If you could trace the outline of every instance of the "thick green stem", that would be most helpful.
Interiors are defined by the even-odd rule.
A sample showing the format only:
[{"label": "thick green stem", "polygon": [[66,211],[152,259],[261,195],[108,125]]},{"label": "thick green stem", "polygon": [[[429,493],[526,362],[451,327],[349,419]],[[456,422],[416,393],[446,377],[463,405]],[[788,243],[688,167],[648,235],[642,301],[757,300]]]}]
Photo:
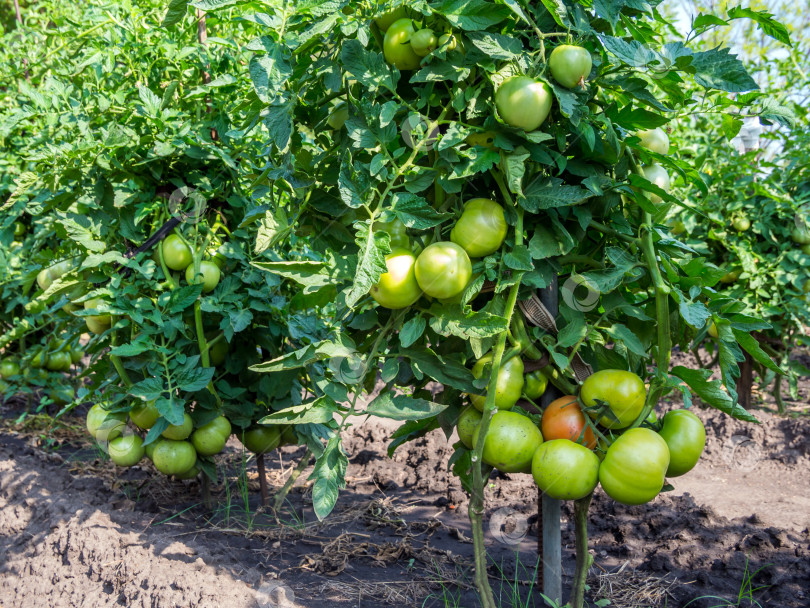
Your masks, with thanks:
[{"label": "thick green stem", "polygon": [[[649,272],[651,276],[655,292],[657,329],[657,343],[656,364],[659,374],[668,374],[671,354],[671,342],[669,318],[669,295],[670,291],[661,274],[654,245],[650,213],[644,212],[644,225],[642,229],[641,246]],[[633,424],[633,427],[640,425],[654,407],[663,392],[659,375],[652,380],[646,404],[642,412]]]},{"label": "thick green stem", "polygon": [[592,557],[588,550],[588,542],[587,521],[589,508],[593,494],[575,501],[574,508],[575,541],[576,553],[576,567],[572,589],[570,604],[572,608],[584,608],[584,597],[587,575],[589,569],[592,563]]},{"label": "thick green stem", "polygon": [[[202,367],[210,367],[210,346],[207,342],[205,337],[201,311],[201,305],[199,299],[194,303],[194,310],[195,326],[201,358]],[[218,394],[212,379],[207,386],[209,391],[215,398],[220,409],[223,405],[221,398]]]},{"label": "thick green stem", "polygon": [[[484,444],[492,416],[496,410],[494,401],[497,387],[498,373],[502,364],[508,331],[503,331],[499,336],[493,352],[492,369],[490,375],[484,407],[477,440],[472,458],[472,470],[473,482],[468,511],[473,537],[475,561],[475,583],[481,599],[482,608],[498,608],[488,579],[486,567],[487,558],[484,543],[483,522],[485,481],[482,469],[482,456]],[[504,315],[509,326],[516,305],[521,276],[511,287],[508,296]],[[516,245],[521,245],[523,229],[522,225],[523,215],[522,209],[517,208],[518,220],[516,228]]]},{"label": "thick green stem", "polygon": [[[110,353],[109,357],[119,376],[127,388],[131,388],[133,384],[119,356]],[[111,335],[111,344],[114,348],[116,344],[116,333],[114,330]]]},{"label": "thick green stem", "polygon": [[786,408],[781,392],[782,379],[781,375],[777,374],[775,378],[774,385],[774,396],[779,414],[786,414]]}]

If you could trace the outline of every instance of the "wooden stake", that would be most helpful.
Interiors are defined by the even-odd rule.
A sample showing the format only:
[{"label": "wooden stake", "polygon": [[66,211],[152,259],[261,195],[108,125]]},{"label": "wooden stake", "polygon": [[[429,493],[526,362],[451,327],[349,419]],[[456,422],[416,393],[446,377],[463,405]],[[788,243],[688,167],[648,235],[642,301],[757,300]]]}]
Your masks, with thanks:
[{"label": "wooden stake", "polygon": [[261,496],[261,503],[263,507],[267,507],[269,503],[269,499],[265,465],[264,454],[257,454],[256,458],[259,480]]},{"label": "wooden stake", "polygon": [[[539,571],[537,585],[542,588],[545,595],[555,602],[562,602],[561,561],[560,501],[546,496],[538,488],[538,554],[542,561],[542,567]],[[540,290],[539,295],[540,300],[550,313],[556,317],[559,310],[557,276],[547,288]],[[541,404],[544,408],[560,395],[554,386],[550,382],[546,391],[541,398]]]}]

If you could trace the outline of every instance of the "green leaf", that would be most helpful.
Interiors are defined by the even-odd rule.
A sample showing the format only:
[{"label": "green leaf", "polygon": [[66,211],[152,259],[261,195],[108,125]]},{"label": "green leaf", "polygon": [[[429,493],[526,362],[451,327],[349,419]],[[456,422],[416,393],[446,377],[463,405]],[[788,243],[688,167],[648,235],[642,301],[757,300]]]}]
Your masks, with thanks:
[{"label": "green leaf", "polygon": [[334,400],[327,396],[322,396],[313,401],[292,406],[265,416],[259,420],[259,424],[270,424],[274,423],[291,424],[326,424],[334,419],[334,414],[338,412],[338,407]]},{"label": "green leaf", "polygon": [[341,200],[350,208],[356,209],[364,205],[367,197],[370,191],[369,184],[369,180],[366,174],[362,172],[355,171],[355,165],[348,150],[344,152],[341,162],[340,171],[338,178],[338,184]]},{"label": "green leaf", "polygon": [[568,28],[569,21],[565,5],[562,0],[540,0],[553,18],[557,25],[563,28]]},{"label": "green leaf", "polygon": [[660,57],[653,50],[634,40],[629,41],[611,36],[602,35],[598,37],[607,52],[616,57],[626,64],[638,68],[646,68],[652,66],[661,61]]},{"label": "green leaf", "polygon": [[757,423],[759,422],[756,418],[735,402],[723,388],[719,380],[710,380],[713,371],[704,369],[695,370],[680,366],[676,366],[671,373],[685,382],[700,399],[709,405],[740,420]]},{"label": "green leaf", "polygon": [[550,215],[551,225],[537,224],[533,235],[529,242],[529,250],[533,259],[538,260],[567,254],[577,245],[576,241],[554,215]]},{"label": "green leaf", "polygon": [[333,283],[334,279],[324,271],[324,262],[308,261],[281,261],[279,262],[253,262],[252,265],[258,268],[278,275],[285,278],[290,279],[304,286],[304,293],[314,293],[318,291],[322,288]]},{"label": "green leaf", "polygon": [[403,395],[396,395],[390,391],[384,391],[373,400],[368,406],[366,413],[380,417],[398,420],[419,420],[433,417],[448,407],[447,405]]},{"label": "green leaf", "polygon": [[115,346],[110,349],[110,354],[122,357],[134,357],[155,348],[152,343],[145,339],[136,339],[134,341],[124,345]]},{"label": "green leaf", "polygon": [[605,329],[605,333],[611,336],[614,340],[622,342],[628,349],[632,353],[642,358],[647,356],[644,346],[637,336],[628,328],[624,325],[619,323],[614,323]]},{"label": "green leaf", "polygon": [[738,93],[760,89],[757,84],[746,70],[743,63],[726,48],[694,53],[691,66],[696,70],[695,81],[703,87],[716,89],[732,93]]},{"label": "green leaf", "polygon": [[466,314],[459,305],[444,305],[436,303],[431,306],[430,312],[433,316],[430,320],[430,326],[437,333],[444,336],[454,335],[463,339],[482,338],[494,336],[504,331],[507,327],[507,320],[503,317],[483,311],[472,311]]},{"label": "green leaf", "polygon": [[191,3],[191,5],[204,11],[213,11],[231,6],[238,3],[240,0],[197,0]]},{"label": "green leaf", "polygon": [[456,361],[447,357],[439,355],[429,348],[417,349],[406,349],[399,353],[410,360],[412,368],[447,386],[450,386],[464,392],[478,394],[480,391],[474,387],[472,374],[470,370]]},{"label": "green leaf", "polygon": [[456,28],[468,31],[478,31],[485,30],[503,21],[511,13],[507,7],[482,0],[444,0],[440,3],[430,6],[435,12],[444,16],[450,24]]},{"label": "green leaf", "polygon": [[742,347],[746,351],[758,362],[777,374],[784,375],[787,373],[778,366],[771,358],[760,346],[756,338],[749,333],[732,328],[733,334],[737,341]]},{"label": "green leaf", "polygon": [[309,345],[266,362],[254,365],[248,368],[252,371],[263,373],[274,372],[304,367],[316,362],[332,358],[345,358],[355,356],[357,351],[354,344],[348,337],[341,334],[336,341],[330,340],[325,340],[318,343]]},{"label": "green leaf", "polygon": [[393,195],[393,211],[406,227],[421,230],[428,229],[440,224],[452,216],[447,213],[441,213],[429,204],[427,200],[414,194],[399,192]]},{"label": "green leaf", "polygon": [[416,342],[422,335],[426,327],[427,323],[423,316],[419,315],[413,317],[404,323],[399,333],[399,338],[401,345],[405,348],[407,348]]},{"label": "green leaf", "polygon": [[285,83],[292,73],[292,69],[288,62],[283,58],[281,49],[275,45],[271,51],[264,55],[256,55],[252,57],[249,66],[249,72],[257,95],[263,102],[268,103],[282,90]]},{"label": "green leaf", "polygon": [[340,55],[340,59],[346,70],[350,74],[360,83],[371,91],[383,88],[391,91],[395,91],[395,81],[392,76],[392,72],[381,53],[376,53],[366,50],[358,40],[352,39],[344,43]]},{"label": "green leaf", "polygon": [[756,11],[750,8],[744,8],[739,6],[728,9],[728,13],[729,19],[735,19],[748,18],[756,22],[761,30],[768,36],[790,47],[791,43],[789,33],[786,27],[781,23],[773,18],[774,15],[766,11]]},{"label": "green leaf", "polygon": [[490,32],[470,32],[467,36],[474,46],[486,55],[493,59],[500,60],[511,60],[520,56],[523,51],[523,46],[520,40],[499,34]]},{"label": "green leaf", "polygon": [[348,460],[342,448],[340,435],[334,435],[329,440],[322,454],[318,457],[313,471],[309,479],[315,481],[312,490],[313,507],[317,517],[322,520],[329,515],[335,506],[339,492],[346,485],[345,476],[348,465]]},{"label": "green leaf", "polygon": [[[358,261],[354,281],[346,297],[346,305],[353,309],[358,301],[369,292],[372,286],[378,283],[382,274],[387,271],[384,249],[381,245],[383,240],[387,243],[390,237],[385,233],[369,231],[369,222],[361,222],[356,224],[358,228],[356,242],[359,247]],[[390,251],[390,245],[386,248]]]},{"label": "green leaf", "polygon": [[[161,378],[147,378],[134,384],[129,390],[129,394],[136,398],[140,398],[145,401],[153,401],[159,398],[164,392],[164,386]],[[181,420],[177,424],[183,421],[181,415]]]},{"label": "green leaf", "polygon": [[549,178],[537,177],[525,190],[525,197],[519,200],[520,205],[526,210],[532,213],[536,213],[542,210],[575,205],[580,204],[593,196],[591,192],[578,186],[566,185],[560,178]]},{"label": "green leaf", "polygon": [[282,154],[288,149],[291,139],[293,130],[292,119],[292,114],[294,107],[292,102],[283,100],[279,98],[273,101],[266,109],[267,113],[263,119],[263,123],[267,129],[271,140]]},{"label": "green leaf", "polygon": [[188,0],[170,0],[166,14],[163,19],[161,26],[167,28],[175,25],[183,19],[187,11]]},{"label": "green leaf", "polygon": [[527,246],[523,245],[516,246],[509,252],[504,255],[504,264],[509,268],[513,270],[528,272],[534,270],[534,266],[530,252]]},{"label": "green leaf", "polygon": [[206,368],[201,366],[200,357],[198,354],[187,358],[184,364],[174,372],[174,385],[179,389],[188,392],[195,392],[204,389],[209,383],[213,377],[215,370],[214,366]]},{"label": "green leaf", "polygon": [[254,252],[258,254],[262,253],[275,244],[277,237],[285,231],[288,227],[288,222],[286,213],[283,207],[278,207],[275,209],[267,209],[260,221],[254,247]]}]

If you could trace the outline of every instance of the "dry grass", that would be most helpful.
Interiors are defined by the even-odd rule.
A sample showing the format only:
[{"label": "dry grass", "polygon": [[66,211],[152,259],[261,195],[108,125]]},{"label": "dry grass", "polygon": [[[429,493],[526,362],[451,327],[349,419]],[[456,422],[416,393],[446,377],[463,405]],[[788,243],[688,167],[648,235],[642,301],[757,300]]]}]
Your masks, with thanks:
[{"label": "dry grass", "polygon": [[677,579],[671,579],[642,573],[628,567],[629,562],[625,562],[618,570],[611,572],[606,571],[599,573],[590,581],[592,588],[596,588],[595,599],[609,599],[611,608],[657,608],[665,605],[666,597],[671,597],[669,590],[677,584]]}]

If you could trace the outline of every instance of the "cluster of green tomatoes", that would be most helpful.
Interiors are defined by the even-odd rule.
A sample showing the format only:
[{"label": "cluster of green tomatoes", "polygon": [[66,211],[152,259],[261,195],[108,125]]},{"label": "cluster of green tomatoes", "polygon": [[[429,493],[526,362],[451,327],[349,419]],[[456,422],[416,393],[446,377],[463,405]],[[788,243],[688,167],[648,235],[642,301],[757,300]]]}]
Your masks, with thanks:
[{"label": "cluster of green tomatoes", "polygon": [[[610,498],[624,504],[635,505],[648,502],[661,492],[666,478],[684,475],[696,465],[705,446],[705,429],[699,418],[689,410],[677,409],[666,413],[660,423],[652,412],[642,426],[631,426],[642,412],[646,398],[646,388],[639,375],[623,370],[601,370],[588,377],[582,384],[579,396],[570,395],[557,398],[544,409],[539,421],[512,409],[521,397],[536,399],[538,385],[522,376],[523,365],[517,353],[500,368],[497,379],[494,413],[484,443],[482,458],[485,463],[507,473],[531,473],[536,483],[547,495],[560,500],[575,500],[589,495],[599,483]],[[470,450],[477,443],[485,396],[469,395],[471,405],[461,412],[457,425],[457,432],[462,443]],[[491,359],[490,354],[477,362],[473,374],[480,378]]]},{"label": "cluster of green tomatoes", "polygon": [[[156,440],[144,445],[144,440],[138,432],[151,430],[161,414],[153,402],[146,402],[135,406],[127,412],[106,410],[101,404],[94,405],[87,413],[86,426],[89,433],[97,441],[105,445],[111,460],[118,466],[131,467],[147,456],[159,472],[181,479],[190,479],[199,475],[198,456],[211,457],[222,452],[233,430],[230,421],[224,416],[219,415],[196,428],[193,418],[186,412],[180,425],[169,425]],[[264,454],[284,445],[295,445],[298,441],[292,426],[270,425],[254,425],[246,429],[239,429],[235,434],[248,451],[258,454]],[[127,424],[127,418],[137,430],[133,431]]]}]

